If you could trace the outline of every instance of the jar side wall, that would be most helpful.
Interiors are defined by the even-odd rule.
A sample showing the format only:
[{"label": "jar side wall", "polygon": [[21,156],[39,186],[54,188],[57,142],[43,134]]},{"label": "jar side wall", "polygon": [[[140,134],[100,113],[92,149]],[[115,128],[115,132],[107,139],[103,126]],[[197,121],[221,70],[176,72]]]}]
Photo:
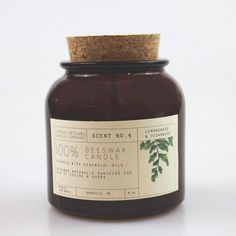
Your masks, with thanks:
[{"label": "jar side wall", "polygon": [[[168,74],[163,74],[159,75],[151,75],[146,78],[142,76],[127,76],[120,78],[115,76],[111,76],[98,78],[70,80],[67,75],[58,81],[50,92],[46,101],[46,116],[47,132],[48,154],[48,192],[49,202],[58,208],[71,213],[87,216],[107,218],[118,218],[150,215],[161,212],[182,202],[184,197],[184,139],[185,117],[185,105],[183,93],[179,87]],[[175,192],[165,195],[159,197],[128,201],[117,201],[107,202],[70,199],[53,194],[52,175],[51,140],[50,127],[50,118],[73,120],[118,120],[141,119],[166,116],[178,114],[178,122],[179,130],[178,134],[179,146],[179,190]],[[168,99],[163,99],[168,95]]]}]

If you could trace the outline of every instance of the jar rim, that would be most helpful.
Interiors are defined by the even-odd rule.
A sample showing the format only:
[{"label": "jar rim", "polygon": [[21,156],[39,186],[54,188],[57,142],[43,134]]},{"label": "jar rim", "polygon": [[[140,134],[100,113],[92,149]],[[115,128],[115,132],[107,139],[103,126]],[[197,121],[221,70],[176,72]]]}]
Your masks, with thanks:
[{"label": "jar rim", "polygon": [[136,68],[150,68],[163,67],[169,64],[169,60],[165,59],[158,59],[160,60],[152,61],[125,61],[105,62],[66,62],[68,61],[62,62],[60,63],[61,67],[69,71],[71,70],[82,69],[107,69]]}]

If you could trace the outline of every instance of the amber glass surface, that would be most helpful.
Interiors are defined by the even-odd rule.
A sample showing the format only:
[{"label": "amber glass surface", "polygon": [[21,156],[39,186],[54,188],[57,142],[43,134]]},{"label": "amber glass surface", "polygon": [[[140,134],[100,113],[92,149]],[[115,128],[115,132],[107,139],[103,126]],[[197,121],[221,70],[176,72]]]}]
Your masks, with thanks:
[{"label": "amber glass surface", "polygon": [[[65,75],[54,83],[49,92],[46,101],[47,148],[48,150],[48,198],[50,203],[57,208],[65,212],[83,216],[101,218],[121,218],[138,217],[156,214],[167,210],[181,203],[184,198],[184,134],[185,112],[184,98],[180,88],[174,79],[169,76],[165,71],[164,67],[169,63],[165,60],[152,62],[100,63],[61,63],[61,65],[66,71]],[[110,121],[131,120],[161,117],[178,114],[178,139],[179,161],[179,190],[166,195],[138,200],[110,201],[98,201],[73,199],[60,196],[53,194],[51,138],[50,129],[50,118],[69,120],[88,121]]]}]

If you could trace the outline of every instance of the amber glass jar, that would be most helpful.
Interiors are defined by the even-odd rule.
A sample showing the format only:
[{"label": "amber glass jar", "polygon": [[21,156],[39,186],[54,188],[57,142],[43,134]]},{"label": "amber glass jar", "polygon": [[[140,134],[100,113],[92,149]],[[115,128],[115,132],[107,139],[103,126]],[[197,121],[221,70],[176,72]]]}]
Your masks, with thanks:
[{"label": "amber glass jar", "polygon": [[[164,68],[168,63],[167,59],[154,61],[95,63],[60,63],[66,71],[64,76],[54,83],[48,94],[46,102],[47,142],[48,152],[48,192],[49,202],[55,207],[65,212],[77,215],[100,218],[122,218],[146,216],[163,212],[181,203],[184,198],[184,133],[185,107],[183,94],[179,86],[173,78],[165,72]],[[131,159],[138,160],[129,162]]]}]

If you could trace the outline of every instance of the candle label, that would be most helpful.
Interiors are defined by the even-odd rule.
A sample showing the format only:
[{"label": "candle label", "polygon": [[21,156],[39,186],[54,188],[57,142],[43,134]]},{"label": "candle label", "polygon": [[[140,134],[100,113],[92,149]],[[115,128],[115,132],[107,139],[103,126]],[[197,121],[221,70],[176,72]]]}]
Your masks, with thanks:
[{"label": "candle label", "polygon": [[53,176],[53,190],[54,194],[70,198],[79,199],[108,201],[121,200],[127,200],[149,198],[164,195],[178,190],[178,114],[166,117],[125,121],[78,121],[51,119],[52,168]]}]

